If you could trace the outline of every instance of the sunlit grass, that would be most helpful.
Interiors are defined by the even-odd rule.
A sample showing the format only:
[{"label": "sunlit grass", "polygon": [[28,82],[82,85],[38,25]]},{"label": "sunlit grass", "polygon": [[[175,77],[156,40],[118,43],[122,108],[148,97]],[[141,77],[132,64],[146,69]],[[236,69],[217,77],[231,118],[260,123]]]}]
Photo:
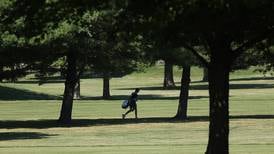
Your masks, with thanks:
[{"label": "sunlit grass", "polygon": [[[64,83],[50,83],[39,86],[36,82],[0,83],[2,94],[0,104],[0,153],[7,154],[58,153],[87,153],[120,154],[137,153],[148,154],[170,153],[179,154],[184,153],[189,154],[204,153],[206,148],[208,136],[208,97],[207,84],[199,82],[201,78],[202,72],[200,68],[192,68],[192,79],[188,113],[190,117],[188,121],[174,121],[169,119],[175,115],[178,103],[179,88],[171,90],[162,90],[163,66],[150,68],[145,72],[132,74],[124,77],[111,79],[111,92],[113,96],[111,100],[101,100],[102,88],[102,79],[81,79],[81,92],[85,99],[74,101],[73,114],[74,123],[67,127],[62,127],[56,123],[60,110]],[[231,74],[230,109],[230,150],[232,154],[274,154],[274,84],[274,79],[255,73],[251,70],[237,71]],[[132,92],[135,87],[141,87],[140,98],[138,104],[139,120],[130,119],[134,117],[131,113],[127,120],[121,120],[121,114],[126,111],[120,107],[122,101]],[[182,71],[175,67],[175,79],[178,87]]]}]

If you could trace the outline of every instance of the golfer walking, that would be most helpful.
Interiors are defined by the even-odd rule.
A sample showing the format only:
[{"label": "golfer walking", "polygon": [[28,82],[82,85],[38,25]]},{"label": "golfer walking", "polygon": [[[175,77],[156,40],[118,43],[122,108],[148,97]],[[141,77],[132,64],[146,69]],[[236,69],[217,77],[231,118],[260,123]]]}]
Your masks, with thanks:
[{"label": "golfer walking", "polygon": [[137,104],[136,104],[138,97],[138,93],[140,90],[141,89],[137,88],[135,90],[131,95],[129,99],[129,107],[130,107],[128,111],[124,114],[122,114],[122,118],[125,119],[126,115],[131,112],[135,111],[135,116],[136,120],[138,118],[137,115]]}]

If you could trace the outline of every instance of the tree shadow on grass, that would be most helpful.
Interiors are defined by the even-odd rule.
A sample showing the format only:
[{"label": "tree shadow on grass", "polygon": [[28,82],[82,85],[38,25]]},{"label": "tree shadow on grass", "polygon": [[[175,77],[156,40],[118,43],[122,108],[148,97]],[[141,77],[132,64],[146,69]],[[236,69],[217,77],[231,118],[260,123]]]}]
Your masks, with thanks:
[{"label": "tree shadow on grass", "polygon": [[[231,83],[230,85],[230,89],[265,89],[274,88],[274,84],[239,84]],[[152,87],[138,87],[142,90],[180,90],[180,88],[179,86],[167,89],[162,88],[164,87],[159,86],[156,86]],[[192,85],[190,86],[190,90],[208,90],[208,85],[206,84],[202,84],[204,85]],[[120,88],[117,90],[133,90],[136,88]]]},{"label": "tree shadow on grass", "polygon": [[[41,93],[37,93],[29,90],[23,89],[18,89],[9,87],[1,86],[0,87],[0,100],[61,100],[63,96],[55,96]],[[154,95],[150,95],[146,94],[142,95],[142,93],[139,97],[140,100],[177,100],[178,98],[178,96],[172,96]],[[108,100],[124,100],[128,99],[130,95],[114,95],[107,99]],[[83,96],[82,95],[81,100],[105,100],[100,96],[96,96],[92,97],[88,96]],[[197,99],[208,98],[207,96],[190,96],[189,99]]]},{"label": "tree shadow on grass", "polygon": [[[140,94],[138,98],[140,99],[138,100],[178,100],[179,98],[179,96],[171,96],[155,95],[144,95]],[[129,98],[129,95],[114,95],[107,99],[108,100],[125,100]],[[103,98],[99,96],[91,97],[86,96],[82,96],[81,99],[82,100],[103,100]],[[190,96],[189,99],[197,99],[208,98],[208,96]]]},{"label": "tree shadow on grass", "polygon": [[54,95],[49,95],[41,93],[38,93],[31,91],[23,89],[19,89],[8,87],[0,86],[0,100],[54,100],[61,99],[61,97],[53,96]]},{"label": "tree shadow on grass", "polygon": [[19,140],[34,139],[38,139],[47,138],[51,136],[54,136],[52,135],[42,133],[34,132],[0,132],[0,141],[13,140]]},{"label": "tree shadow on grass", "polygon": [[[34,120],[20,121],[6,120],[8,121],[2,120],[0,122],[0,128],[12,129],[21,128],[31,128],[42,129],[46,128],[65,127],[86,127],[97,126],[118,125],[136,124],[143,123],[179,123],[200,122],[208,122],[210,117],[206,116],[189,116],[188,119],[184,120],[179,120],[168,117],[154,117],[150,118],[128,119],[120,119],[116,118],[108,119],[73,119],[71,123],[66,125],[58,123],[57,120]],[[230,116],[230,119],[274,119],[274,115],[236,115],[234,116]]]},{"label": "tree shadow on grass", "polygon": [[[162,86],[153,86],[149,87],[137,87],[140,88],[142,90],[180,90],[180,87],[179,86],[167,88],[163,88]],[[131,90],[132,91],[136,89],[137,88],[118,88],[115,90]]]},{"label": "tree shadow on grass", "polygon": [[21,81],[16,81],[12,83],[21,84],[35,84],[39,85],[46,84],[50,84],[63,83],[66,81],[64,80],[48,80],[44,81],[32,80],[25,80]]},{"label": "tree shadow on grass", "polygon": [[108,119],[75,119],[69,124],[61,124],[56,120],[37,120],[17,121],[9,121],[11,120],[5,121],[0,121],[0,129],[3,128],[9,129],[24,128],[31,128],[42,129],[46,128],[63,127],[88,127],[93,126],[120,125],[132,124],[145,123],[166,123],[179,122],[183,122],[181,121],[175,120],[169,117],[152,117],[154,118],[149,118],[129,119],[114,119],[116,118]]},{"label": "tree shadow on grass", "polygon": [[[229,85],[230,89],[265,89],[274,88],[274,84],[235,84],[233,83]],[[192,85],[190,88],[190,90],[208,90],[208,85]]]},{"label": "tree shadow on grass", "polygon": [[[264,80],[274,80],[274,77],[248,77],[244,78],[233,78],[228,81],[249,81]],[[191,83],[208,83],[208,81],[196,80],[198,81],[191,81]],[[181,82],[175,82],[175,84],[181,84]]]},{"label": "tree shadow on grass", "polygon": [[240,78],[230,79],[230,81],[245,81],[260,80],[274,80],[274,77],[249,77],[245,78]]}]

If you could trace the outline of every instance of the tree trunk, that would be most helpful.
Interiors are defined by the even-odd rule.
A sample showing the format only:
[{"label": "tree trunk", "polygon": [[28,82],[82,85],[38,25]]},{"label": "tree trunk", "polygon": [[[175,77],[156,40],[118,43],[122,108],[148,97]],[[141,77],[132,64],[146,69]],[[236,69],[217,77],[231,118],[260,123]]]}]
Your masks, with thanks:
[{"label": "tree trunk", "polygon": [[11,78],[11,82],[15,83],[17,80],[15,70],[16,70],[16,66],[11,66],[11,71],[12,77]]},{"label": "tree trunk", "polygon": [[61,110],[59,120],[57,120],[61,123],[67,124],[71,122],[72,112],[73,102],[74,90],[78,79],[77,79],[76,60],[76,56],[74,52],[70,50],[67,56],[67,63],[68,63],[66,75],[65,87]]},{"label": "tree trunk", "polygon": [[182,120],[187,119],[187,111],[188,103],[189,91],[190,77],[190,73],[191,67],[189,66],[184,66],[183,68],[181,82],[181,86],[179,102],[177,113],[175,117],[177,119],[178,119]]},{"label": "tree trunk", "polygon": [[81,98],[80,93],[80,80],[79,78],[75,86],[74,93],[74,99],[80,99]]},{"label": "tree trunk", "polygon": [[208,68],[205,68],[204,66],[203,71],[203,77],[202,81],[204,82],[208,82]]},{"label": "tree trunk", "polygon": [[110,98],[110,86],[109,82],[110,80],[109,73],[105,72],[104,71],[103,78],[103,98],[106,99]]},{"label": "tree trunk", "polygon": [[230,72],[229,50],[223,52],[219,51],[226,49],[223,47],[218,51],[212,52],[211,59],[209,66],[209,84],[210,106],[210,118],[209,133],[209,137],[207,149],[206,154],[229,154],[229,70]]},{"label": "tree trunk", "polygon": [[3,71],[3,67],[4,66],[0,65],[0,82],[3,82],[3,73],[4,69]]},{"label": "tree trunk", "polygon": [[168,88],[175,87],[175,84],[173,76],[173,65],[167,61],[165,61],[164,70],[164,81],[163,86],[164,88]]}]

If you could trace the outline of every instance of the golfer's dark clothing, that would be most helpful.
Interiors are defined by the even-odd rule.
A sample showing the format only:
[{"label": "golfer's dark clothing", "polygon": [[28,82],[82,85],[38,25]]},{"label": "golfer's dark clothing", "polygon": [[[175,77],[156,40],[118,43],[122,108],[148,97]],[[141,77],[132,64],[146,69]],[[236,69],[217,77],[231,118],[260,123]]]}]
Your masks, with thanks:
[{"label": "golfer's dark clothing", "polygon": [[134,92],[131,94],[130,101],[130,105],[129,103],[130,109],[136,109],[136,103],[138,95],[136,92]]}]

